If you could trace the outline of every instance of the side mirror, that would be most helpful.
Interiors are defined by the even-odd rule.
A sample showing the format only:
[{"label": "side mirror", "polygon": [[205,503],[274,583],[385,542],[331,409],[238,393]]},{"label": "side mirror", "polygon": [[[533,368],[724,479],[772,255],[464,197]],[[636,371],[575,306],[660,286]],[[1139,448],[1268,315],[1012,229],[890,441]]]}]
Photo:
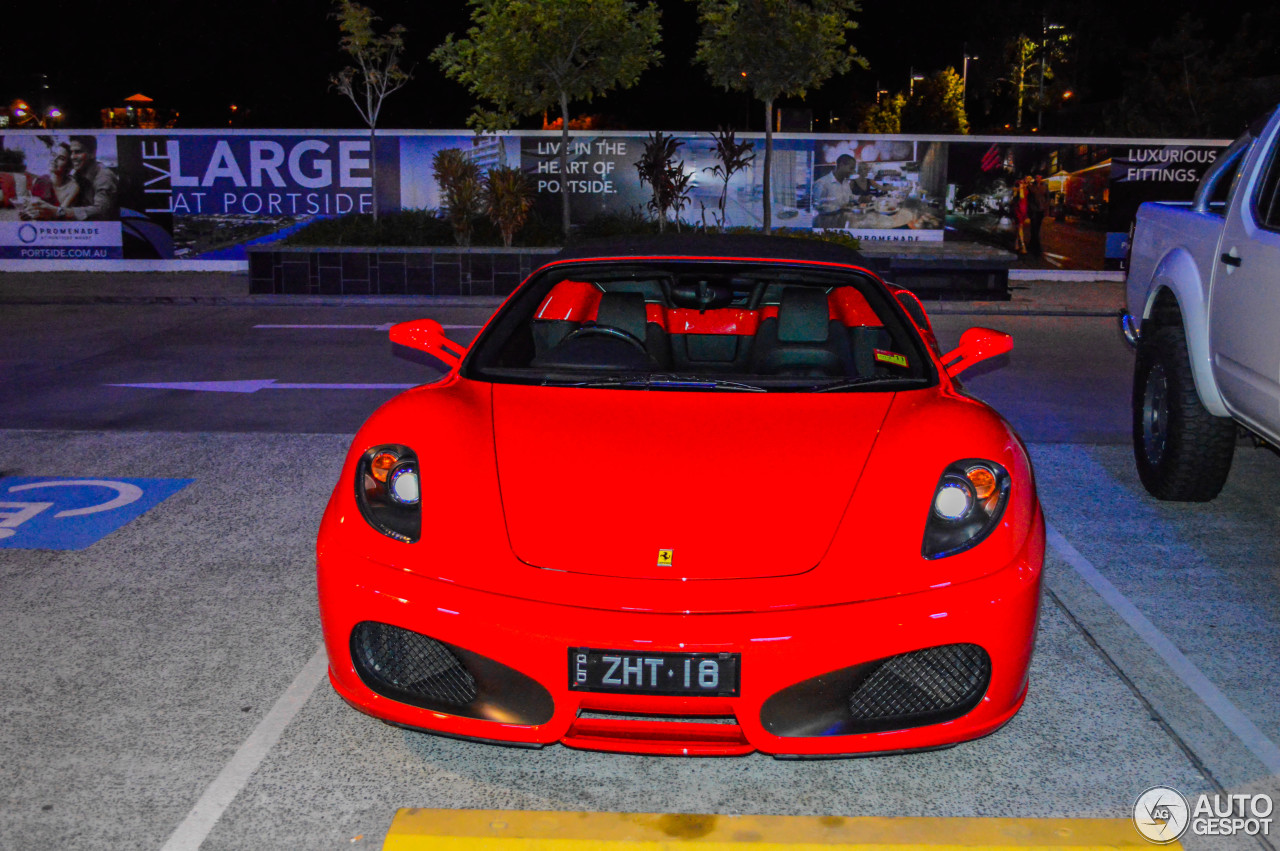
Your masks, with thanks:
[{"label": "side mirror", "polygon": [[953,377],[979,362],[1010,352],[1013,347],[1013,338],[1008,334],[981,327],[975,327],[967,330],[961,335],[958,347],[941,357],[947,374]]},{"label": "side mirror", "polygon": [[389,335],[395,354],[417,362],[427,362],[420,357],[420,353],[425,353],[443,362],[451,370],[456,369],[467,351],[466,347],[447,338],[441,325],[438,321],[430,319],[420,319],[396,324],[390,328]]}]

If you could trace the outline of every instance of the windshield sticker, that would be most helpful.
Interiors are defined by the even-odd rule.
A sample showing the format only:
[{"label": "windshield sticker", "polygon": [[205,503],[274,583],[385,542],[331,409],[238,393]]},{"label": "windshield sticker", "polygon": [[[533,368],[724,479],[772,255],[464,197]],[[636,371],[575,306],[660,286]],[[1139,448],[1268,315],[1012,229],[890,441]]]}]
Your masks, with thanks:
[{"label": "windshield sticker", "polygon": [[887,351],[876,349],[874,353],[875,360],[897,366],[902,367],[908,367],[908,358],[904,355]]}]

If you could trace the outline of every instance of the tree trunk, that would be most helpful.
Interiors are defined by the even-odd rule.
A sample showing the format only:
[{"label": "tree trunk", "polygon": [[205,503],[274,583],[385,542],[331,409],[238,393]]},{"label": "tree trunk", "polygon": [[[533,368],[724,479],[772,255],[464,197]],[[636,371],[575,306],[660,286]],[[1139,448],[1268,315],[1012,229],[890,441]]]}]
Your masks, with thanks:
[{"label": "tree trunk", "polygon": [[763,174],[763,232],[768,235],[771,231],[771,182],[773,139],[773,100],[768,98],[765,102],[766,122],[766,141]]},{"label": "tree trunk", "polygon": [[1193,95],[1191,80],[1188,63],[1188,56],[1184,53],[1182,58],[1182,62],[1184,71],[1184,82],[1189,106],[1192,114],[1193,124],[1199,131],[1200,123],[1198,113]]},{"label": "tree trunk", "polygon": [[730,177],[728,170],[727,164],[725,164],[726,170],[723,189],[719,200],[720,224],[719,229],[721,233],[727,233],[727,197],[729,189]]},{"label": "tree trunk", "polygon": [[568,149],[570,140],[569,129],[569,110],[567,94],[561,93],[560,100],[561,104],[562,126],[560,153],[560,183],[562,202],[562,227],[565,245],[570,241],[570,227],[571,223],[569,185],[568,160]]},{"label": "tree trunk", "polygon": [[1021,52],[1017,72],[1017,95],[1016,99],[1017,111],[1015,125],[1016,129],[1021,129],[1022,125],[1022,121],[1024,98],[1024,85],[1026,64]]},{"label": "tree trunk", "polygon": [[377,223],[379,214],[378,197],[377,193],[378,183],[377,179],[378,171],[375,137],[375,125],[370,124],[370,157],[372,169],[372,208],[373,220]]}]

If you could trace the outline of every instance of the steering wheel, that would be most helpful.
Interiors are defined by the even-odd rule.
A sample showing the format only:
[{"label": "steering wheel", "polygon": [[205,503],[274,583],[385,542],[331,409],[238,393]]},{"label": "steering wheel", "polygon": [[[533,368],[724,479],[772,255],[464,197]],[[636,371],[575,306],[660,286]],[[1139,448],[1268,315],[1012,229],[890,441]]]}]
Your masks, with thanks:
[{"label": "steering wheel", "polygon": [[622,341],[626,343],[649,357],[649,353],[643,341],[631,333],[612,326],[586,325],[572,331],[561,340],[559,346],[574,340],[591,336],[602,336]]}]

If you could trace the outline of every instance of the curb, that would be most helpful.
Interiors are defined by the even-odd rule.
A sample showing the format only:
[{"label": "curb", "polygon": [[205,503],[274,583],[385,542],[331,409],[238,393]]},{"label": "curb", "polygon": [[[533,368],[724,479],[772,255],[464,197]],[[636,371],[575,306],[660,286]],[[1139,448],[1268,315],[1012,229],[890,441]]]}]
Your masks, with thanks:
[{"label": "curb", "polygon": [[[312,296],[294,295],[216,296],[98,296],[45,296],[0,296],[0,305],[138,305],[244,307],[359,307],[382,306],[415,307],[470,307],[496,309],[506,297],[480,296]],[[1070,317],[1115,317],[1120,311],[1119,307],[1112,309],[1081,308],[1066,306],[1032,307],[1007,303],[986,302],[968,303],[951,300],[923,300],[927,311],[931,316],[957,315],[1057,316]]]}]

